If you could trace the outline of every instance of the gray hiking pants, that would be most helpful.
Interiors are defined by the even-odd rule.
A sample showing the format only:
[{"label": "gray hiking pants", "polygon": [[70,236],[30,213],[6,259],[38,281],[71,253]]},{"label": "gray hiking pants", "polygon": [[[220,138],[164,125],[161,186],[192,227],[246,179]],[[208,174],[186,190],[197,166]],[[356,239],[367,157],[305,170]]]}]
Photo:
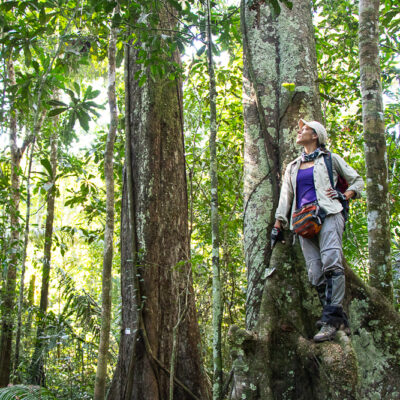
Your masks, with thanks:
[{"label": "gray hiking pants", "polygon": [[344,219],[341,212],[336,214],[328,215],[325,219],[320,232],[314,238],[308,239],[299,236],[301,246],[308,270],[308,276],[311,284],[317,288],[322,305],[342,306],[345,290],[345,282],[343,262],[342,237],[344,229]]}]

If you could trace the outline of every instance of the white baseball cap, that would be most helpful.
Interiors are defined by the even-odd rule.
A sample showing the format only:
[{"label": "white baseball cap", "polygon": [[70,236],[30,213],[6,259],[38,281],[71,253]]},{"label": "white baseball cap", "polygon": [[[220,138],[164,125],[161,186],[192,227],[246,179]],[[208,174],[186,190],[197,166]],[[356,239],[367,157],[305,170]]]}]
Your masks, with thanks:
[{"label": "white baseball cap", "polygon": [[316,133],[320,144],[326,144],[327,140],[327,132],[324,126],[320,123],[316,121],[312,121],[308,122],[302,119],[300,119],[298,124],[300,129],[305,125],[315,130]]}]

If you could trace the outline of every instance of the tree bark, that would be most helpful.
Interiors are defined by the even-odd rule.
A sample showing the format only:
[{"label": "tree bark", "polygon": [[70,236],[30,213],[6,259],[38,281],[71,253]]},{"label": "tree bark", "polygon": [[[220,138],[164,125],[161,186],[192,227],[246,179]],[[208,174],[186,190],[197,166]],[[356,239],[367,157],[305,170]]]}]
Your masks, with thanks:
[{"label": "tree bark", "polygon": [[27,193],[26,198],[26,211],[24,235],[24,240],[22,252],[20,284],[17,312],[17,328],[15,344],[14,378],[14,383],[20,380],[18,369],[22,329],[22,316],[24,309],[24,300],[25,276],[27,249],[29,240],[30,220],[31,198],[30,183],[34,151],[35,143],[33,143],[30,151],[28,171],[26,183],[26,189]]},{"label": "tree bark", "polygon": [[105,398],[107,371],[107,363],[111,322],[112,288],[113,237],[114,233],[114,178],[113,161],[114,145],[118,124],[118,120],[116,94],[116,54],[117,28],[111,28],[108,56],[109,69],[108,74],[109,85],[108,88],[108,97],[110,112],[110,123],[106,146],[104,168],[106,187],[106,223],[104,237],[102,288],[102,309],[100,338],[96,376],[94,395],[94,400],[102,400]]},{"label": "tree bark", "polygon": [[[32,127],[23,142],[20,149],[17,144],[17,129],[16,110],[13,103],[10,107],[10,137],[11,159],[11,210],[10,221],[12,229],[11,238],[11,255],[7,273],[7,280],[3,296],[3,309],[0,345],[0,387],[5,386],[9,383],[11,368],[12,338],[14,321],[14,312],[17,266],[21,253],[19,225],[19,203],[20,199],[19,176],[20,161],[25,151],[29,145],[35,141],[37,135],[41,128],[45,114],[40,107],[44,83],[45,83],[48,76],[56,59],[59,55],[63,46],[63,41],[60,40],[55,54],[43,76],[39,81],[38,89],[36,99],[33,106],[34,110]],[[15,82],[15,76],[12,53],[7,61],[7,72],[10,82]]]},{"label": "tree bark", "polygon": [[47,196],[47,210],[45,228],[42,274],[41,292],[40,299],[37,331],[35,343],[35,347],[30,367],[29,376],[30,383],[41,385],[45,386],[44,357],[45,355],[43,339],[41,338],[44,334],[45,328],[45,316],[47,311],[48,303],[49,284],[51,265],[51,252],[53,233],[56,189],[57,161],[57,147],[58,136],[55,131],[50,138],[50,161],[52,172],[49,183],[51,186],[48,191]]},{"label": "tree bark", "polygon": [[[9,134],[11,157],[11,169],[10,222],[11,232],[10,237],[9,258],[5,288],[2,294],[3,299],[2,310],[2,322],[0,345],[0,387],[7,386],[9,382],[11,367],[12,339],[14,320],[14,312],[16,283],[17,265],[20,260],[20,225],[19,220],[20,182],[19,175],[20,163],[22,155],[17,143],[17,121],[16,110],[11,106],[9,125]],[[15,75],[13,62],[10,58],[7,62],[7,70],[8,78],[11,83],[15,83]]]},{"label": "tree bark", "polygon": [[[27,301],[26,308],[29,309],[29,308],[34,306],[35,304],[35,293],[36,275],[32,275],[29,284],[29,286],[27,294]],[[26,337],[30,337],[31,330],[32,326],[32,313],[30,312],[29,311],[27,320],[25,326],[25,331]]]},{"label": "tree bark", "polygon": [[361,90],[362,99],[364,142],[367,184],[368,239],[370,272],[370,284],[382,292],[389,300],[393,300],[393,288],[391,258],[391,246],[388,189],[388,167],[386,145],[384,117],[379,52],[379,0],[360,0],[359,7],[359,51]]},{"label": "tree bark", "polygon": [[[340,399],[370,398],[371,394],[389,399],[398,390],[399,366],[399,316],[387,301],[374,290],[363,284],[350,270],[346,268],[347,288],[345,307],[349,314],[353,332],[351,340],[340,330],[335,341],[315,344],[311,340],[315,331],[314,323],[320,316],[321,309],[316,293],[311,292],[305,270],[304,259],[298,244],[293,245],[293,235],[286,232],[286,244],[277,244],[271,253],[269,234],[273,223],[278,193],[273,178],[276,171],[284,171],[288,162],[294,159],[301,150],[295,146],[298,119],[302,118],[321,121],[320,103],[318,93],[315,47],[310,5],[307,0],[293,1],[293,9],[289,10],[283,5],[279,16],[275,16],[268,3],[253,3],[250,7],[242,0],[242,22],[245,58],[244,69],[245,165],[245,254],[249,280],[247,300],[247,330],[231,329],[231,337],[235,360],[232,395],[234,399]],[[291,92],[281,87],[284,82],[295,84],[295,90]]]},{"label": "tree bark", "polygon": [[[279,196],[280,177],[288,162],[293,160],[298,154],[299,149],[295,145],[297,123],[300,118],[320,120],[321,114],[318,94],[315,47],[310,10],[307,1],[296,2],[293,13],[283,7],[279,18],[266,6],[258,3],[248,7],[243,0],[241,8],[241,18],[244,52],[244,116],[245,120],[244,201],[244,246],[245,258],[248,274],[248,283],[246,309],[246,324],[249,329],[257,322],[265,278],[263,274],[271,257],[270,234],[274,221],[274,216]],[[290,92],[281,85],[286,82],[295,83],[295,92]]]},{"label": "tree bark", "polygon": [[222,310],[221,293],[220,270],[219,244],[220,242],[219,224],[218,207],[218,177],[217,154],[216,138],[217,134],[217,96],[213,57],[212,52],[213,43],[212,42],[211,19],[211,8],[210,1],[207,0],[207,50],[209,81],[210,105],[210,138],[209,142],[210,158],[211,203],[211,220],[212,242],[212,281],[213,337],[213,400],[220,400],[222,397],[222,363],[221,340]]},{"label": "tree bark", "polygon": [[[185,319],[179,324],[174,395],[175,399],[209,398],[208,386],[201,366],[199,330],[197,324],[191,275],[186,184],[183,137],[181,81],[170,81],[167,76],[151,79],[148,68],[136,62],[139,44],[128,45],[126,51],[126,151],[121,222],[121,267],[122,325],[118,363],[108,395],[108,399],[124,399],[159,400],[169,398],[169,368],[173,344],[173,329],[179,319],[178,310],[184,308],[184,304],[179,305],[187,292],[188,302]],[[175,25],[173,11],[165,8],[159,13],[160,29],[172,29]],[[146,74],[146,82],[140,87],[134,75],[139,71]],[[179,62],[178,54],[174,54],[173,61]]]}]

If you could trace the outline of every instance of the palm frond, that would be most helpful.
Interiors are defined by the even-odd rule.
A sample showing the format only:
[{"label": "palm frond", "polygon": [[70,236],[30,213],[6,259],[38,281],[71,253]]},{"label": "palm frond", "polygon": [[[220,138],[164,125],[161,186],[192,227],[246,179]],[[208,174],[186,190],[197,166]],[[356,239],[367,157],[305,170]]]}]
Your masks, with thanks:
[{"label": "palm frond", "polygon": [[56,271],[59,277],[59,282],[61,291],[61,295],[66,301],[61,314],[65,319],[69,318],[72,314],[76,315],[78,321],[82,324],[96,336],[99,336],[100,326],[101,307],[92,296],[83,289],[77,289],[74,280],[67,272],[60,268],[57,268]]},{"label": "palm frond", "polygon": [[16,385],[12,386],[5,387],[0,389],[0,400],[56,400],[54,394],[47,389],[39,386]]}]

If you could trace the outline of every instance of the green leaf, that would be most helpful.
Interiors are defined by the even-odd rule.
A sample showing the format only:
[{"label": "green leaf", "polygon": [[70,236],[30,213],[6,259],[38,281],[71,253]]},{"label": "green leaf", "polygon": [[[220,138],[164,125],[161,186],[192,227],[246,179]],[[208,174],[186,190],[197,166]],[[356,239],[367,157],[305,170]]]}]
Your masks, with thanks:
[{"label": "green leaf", "polygon": [[79,111],[78,114],[78,119],[81,126],[85,131],[88,131],[89,129],[89,124],[90,118],[88,114],[82,111]]},{"label": "green leaf", "polygon": [[32,60],[32,65],[35,70],[36,74],[39,74],[40,72],[40,67],[39,63],[35,60]]},{"label": "green leaf", "polygon": [[45,9],[42,7],[39,14],[39,21],[41,25],[43,25],[47,22],[46,20],[46,16]]},{"label": "green leaf", "polygon": [[80,65],[90,65],[89,58],[86,56],[82,56],[84,57],[80,57],[79,61],[78,61]]},{"label": "green leaf", "polygon": [[157,77],[161,76],[162,71],[158,64],[151,64],[150,67],[150,71],[153,78],[157,78]]},{"label": "green leaf", "polygon": [[198,51],[197,49],[197,56],[199,56],[199,57],[204,53],[206,49],[206,45],[202,46]]},{"label": "green leaf", "polygon": [[278,0],[270,0],[270,4],[272,5],[274,14],[276,15],[274,16],[279,16],[280,14],[281,8],[279,4]]},{"label": "green leaf", "polygon": [[217,46],[214,42],[211,47],[212,51],[212,54],[216,56],[219,56],[220,54],[220,50],[218,46]]},{"label": "green leaf", "polygon": [[121,15],[119,14],[114,14],[114,16],[112,18],[112,28],[119,27],[121,25],[122,19]]},{"label": "green leaf", "polygon": [[63,107],[61,108],[57,108],[49,111],[48,116],[51,117],[58,115],[66,111],[69,108]]},{"label": "green leaf", "polygon": [[[94,110],[92,109],[90,109],[90,112],[97,117],[100,117],[100,114]],[[98,107],[104,109],[106,108],[104,107]]]},{"label": "green leaf", "polygon": [[53,173],[50,161],[46,158],[44,158],[40,160],[41,165],[44,167],[50,177],[53,177]]},{"label": "green leaf", "polygon": [[77,82],[73,82],[73,85],[77,94],[78,94],[78,98],[80,95],[80,87],[78,83]]},{"label": "green leaf", "polygon": [[65,88],[64,91],[70,96],[72,100],[76,100],[75,94],[72,90]]},{"label": "green leaf", "polygon": [[179,52],[183,54],[185,50],[185,46],[183,42],[181,41],[183,40],[177,40],[175,44],[177,45]]},{"label": "green leaf", "polygon": [[[97,97],[101,92],[100,90],[96,90],[92,91],[90,85],[88,89],[88,90],[85,94],[85,99],[93,99]],[[90,87],[90,91],[89,89]]]},{"label": "green leaf", "polygon": [[384,25],[388,25],[394,17],[398,15],[399,11],[398,9],[394,9],[394,10],[389,11],[383,15],[382,20],[382,24]]},{"label": "green leaf", "polygon": [[147,79],[145,74],[142,74],[142,75],[139,80],[139,87],[142,87],[146,81]]},{"label": "green leaf", "polygon": [[16,1],[5,1],[0,5],[0,9],[2,9],[6,11],[10,11],[12,8],[17,6],[18,4],[18,2]]},{"label": "green leaf", "polygon": [[103,107],[102,107],[93,101],[86,101],[82,103],[81,106],[86,109],[89,110],[92,108],[105,108]]},{"label": "green leaf", "polygon": [[61,101],[54,99],[53,99],[47,102],[48,105],[53,106],[67,107],[69,106],[65,103]]},{"label": "green leaf", "polygon": [[288,7],[288,9],[292,10],[293,6],[293,2],[287,0],[283,0],[284,4]]}]

